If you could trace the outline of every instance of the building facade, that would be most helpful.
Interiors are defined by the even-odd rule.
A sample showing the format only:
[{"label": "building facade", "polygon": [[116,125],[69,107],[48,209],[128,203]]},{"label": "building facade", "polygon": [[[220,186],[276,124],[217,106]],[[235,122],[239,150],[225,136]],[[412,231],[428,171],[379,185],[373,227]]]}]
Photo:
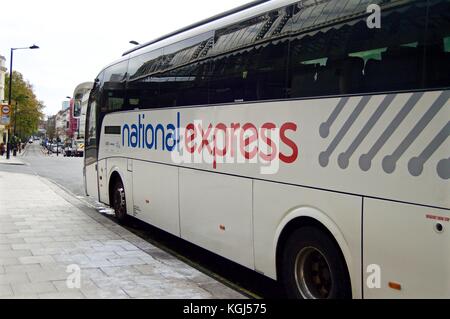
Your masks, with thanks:
[{"label": "building facade", "polygon": [[[5,77],[7,69],[6,68],[6,60],[4,56],[0,55],[0,105],[3,105],[5,101]],[[2,143],[6,143],[8,137],[7,134],[7,130],[5,126],[0,124],[0,144]]]},{"label": "building facade", "polygon": [[56,136],[56,123],[55,121],[56,117],[55,115],[53,116],[49,116],[45,124],[46,136],[49,140],[53,140]]},{"label": "building facade", "polygon": [[4,56],[0,55],[0,103],[4,101],[5,97],[5,77],[7,69],[6,68],[6,60]]},{"label": "building facade", "polygon": [[69,128],[70,122],[70,108],[67,108],[69,109],[59,111],[55,116],[55,137],[63,141],[67,139],[69,137],[67,133]]}]

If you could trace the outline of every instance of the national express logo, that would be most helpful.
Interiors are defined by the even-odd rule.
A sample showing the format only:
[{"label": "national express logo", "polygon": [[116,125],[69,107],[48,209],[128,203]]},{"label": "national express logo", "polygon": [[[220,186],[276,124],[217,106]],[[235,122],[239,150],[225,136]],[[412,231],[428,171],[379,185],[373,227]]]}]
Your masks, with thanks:
[{"label": "national express logo", "polygon": [[206,123],[202,121],[195,121],[186,125],[185,127],[181,127],[181,115],[178,111],[176,120],[169,124],[153,123],[143,114],[138,115],[135,123],[123,125],[121,130],[122,138],[122,146],[137,149],[171,152],[172,161],[176,164],[210,164],[215,170],[219,164],[259,164],[261,174],[276,174],[279,170],[280,163],[291,164],[297,160],[299,152],[298,146],[291,137],[298,129],[297,123],[287,122],[279,126],[271,122],[265,123],[259,127],[252,123],[242,123],[238,122],[228,123]]}]

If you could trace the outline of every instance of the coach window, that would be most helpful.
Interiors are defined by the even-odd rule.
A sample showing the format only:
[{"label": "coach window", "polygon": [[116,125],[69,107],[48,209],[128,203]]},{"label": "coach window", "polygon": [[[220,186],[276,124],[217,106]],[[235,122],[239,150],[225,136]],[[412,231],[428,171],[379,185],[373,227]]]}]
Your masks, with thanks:
[{"label": "coach window", "polygon": [[126,89],[126,81],[127,73],[128,61],[123,61],[107,68],[104,72],[104,77],[102,95],[102,101],[100,110],[102,114],[106,114],[111,112],[118,111],[125,109]]},{"label": "coach window", "polygon": [[[381,6],[382,28],[369,28],[367,21],[369,14],[366,13],[368,2],[351,1],[345,2],[335,0],[317,4],[311,3],[307,6],[298,9],[292,20],[291,28],[290,55],[289,97],[302,97],[412,90],[423,88],[424,60],[424,38],[426,15],[426,1],[399,2],[386,4],[381,1],[373,1]],[[360,15],[359,19],[342,22],[347,17]],[[315,26],[320,23],[320,30]]]},{"label": "coach window", "polygon": [[206,60],[202,62],[196,62],[165,72],[161,76],[161,106],[165,107],[178,106],[207,105],[208,103],[208,91],[209,69],[209,64]]},{"label": "coach window", "polygon": [[187,66],[180,68],[177,75],[179,98],[179,103],[186,106],[193,105],[206,105],[209,103],[208,90],[211,73],[210,61],[198,61]]},{"label": "coach window", "polygon": [[249,55],[246,53],[241,53],[236,55],[224,56],[218,57],[212,60],[212,64],[213,72],[210,80],[209,95],[209,99],[211,104],[223,103],[240,102],[244,101],[244,81],[248,75],[247,71],[247,67]]},{"label": "coach window", "polygon": [[[363,93],[416,90],[424,88],[425,54],[425,41],[426,19],[426,1],[409,1],[402,5],[384,7],[381,3],[381,28],[368,28],[366,18],[362,19],[352,26],[352,31],[346,39],[346,53],[354,61],[358,61],[359,65],[363,65],[363,78],[354,79],[351,84],[351,76],[347,73],[352,71],[351,66],[343,72],[343,78],[347,83],[351,93],[363,92]],[[357,81],[361,82],[361,86],[357,86]]]},{"label": "coach window", "polygon": [[278,10],[270,12],[265,15],[266,19],[266,23],[258,36],[258,40],[254,50],[250,51],[250,62],[247,68],[247,77],[245,81],[245,95],[244,99],[247,101],[253,101],[275,99],[283,99],[287,97],[287,81],[288,63],[289,43],[285,28],[286,24],[288,24],[292,16],[292,5]]},{"label": "coach window", "polygon": [[159,106],[159,99],[160,83],[156,75],[161,70],[161,66],[163,62],[162,57],[162,49],[158,49],[137,56],[131,57],[129,61],[128,74],[129,74],[127,95],[128,93],[129,107],[133,109],[141,109],[154,108]]},{"label": "coach window", "polygon": [[248,101],[252,101],[274,99],[282,99],[286,97],[288,56],[288,41],[279,40],[274,43],[267,43],[251,52],[250,62],[247,69],[247,77],[245,81],[245,95],[244,99]]},{"label": "coach window", "polygon": [[[212,57],[211,62],[212,74],[209,93],[210,102],[214,104],[219,103],[242,102],[246,100],[255,100],[257,97],[258,72],[254,71],[259,65],[252,60],[258,53],[255,46],[257,42],[261,42],[271,27],[276,18],[268,14],[257,17],[253,18],[237,24],[229,26],[216,32],[215,41],[214,45],[209,54]],[[271,62],[267,61],[266,65]]]},{"label": "coach window", "polygon": [[160,106],[164,107],[196,105],[204,105],[208,104],[208,62],[201,61],[206,52],[210,47],[214,38],[214,32],[211,31],[173,44],[163,48],[163,58],[165,63],[162,66],[162,72],[156,76],[160,79]]},{"label": "coach window", "polygon": [[425,45],[426,55],[425,78],[425,86],[428,88],[448,88],[450,85],[450,0],[436,0],[434,1],[429,1],[429,4],[426,41]]}]

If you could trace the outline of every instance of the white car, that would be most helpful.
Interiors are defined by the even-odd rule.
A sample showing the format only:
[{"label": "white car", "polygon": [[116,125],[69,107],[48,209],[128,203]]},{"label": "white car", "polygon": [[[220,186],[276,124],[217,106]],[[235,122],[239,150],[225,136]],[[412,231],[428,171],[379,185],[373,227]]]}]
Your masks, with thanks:
[{"label": "white car", "polygon": [[60,145],[57,146],[56,144],[53,144],[51,148],[51,151],[54,153],[58,153],[62,154],[63,152],[63,147]]}]

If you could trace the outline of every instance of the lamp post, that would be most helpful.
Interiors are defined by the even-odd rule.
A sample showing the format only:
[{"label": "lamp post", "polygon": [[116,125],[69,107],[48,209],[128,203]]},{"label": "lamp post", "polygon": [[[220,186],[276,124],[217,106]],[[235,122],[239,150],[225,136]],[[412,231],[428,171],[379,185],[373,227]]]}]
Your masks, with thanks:
[{"label": "lamp post", "polygon": [[[13,67],[13,54],[15,50],[35,49],[39,49],[39,46],[35,45],[33,45],[29,47],[15,48],[11,48],[10,61],[10,68],[9,85],[9,89],[8,104],[11,108],[12,96],[12,87]],[[6,159],[10,159],[10,152],[11,148],[10,141],[10,126],[8,129],[8,133],[7,150]]]}]

